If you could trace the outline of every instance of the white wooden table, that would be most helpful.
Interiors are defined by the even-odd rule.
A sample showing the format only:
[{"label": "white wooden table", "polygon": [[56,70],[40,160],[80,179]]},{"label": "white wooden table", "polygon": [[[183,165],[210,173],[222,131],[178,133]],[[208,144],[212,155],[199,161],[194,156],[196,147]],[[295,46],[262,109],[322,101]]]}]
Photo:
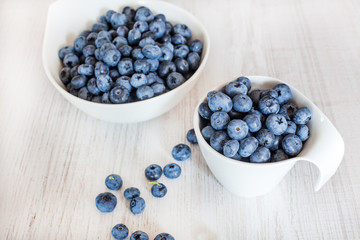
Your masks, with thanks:
[{"label": "white wooden table", "polygon": [[[118,223],[125,223],[131,231],[144,230],[153,239],[158,232],[169,232],[177,239],[360,239],[360,123],[360,2],[356,0],[300,0],[292,1],[282,0],[170,1],[194,13],[208,29],[212,42],[210,58],[202,77],[190,94],[170,112],[154,120],[137,124],[113,124],[94,119],[76,109],[62,97],[48,81],[42,67],[41,51],[47,11],[50,1],[0,0],[0,239],[111,239],[111,228]],[[339,130],[345,141],[345,157],[336,174],[318,193],[313,191],[318,172],[315,167],[307,163],[298,163],[275,190],[264,196],[252,199],[239,198],[223,189],[210,172],[197,146],[192,146],[192,159],[181,164],[183,175],[177,180],[160,179],[168,188],[168,195],[162,199],[153,198],[144,175],[144,168],[152,163],[163,165],[174,161],[169,153],[175,144],[186,141],[185,132],[191,128],[193,111],[198,99],[215,86],[241,75],[268,75],[287,81],[304,93],[319,106]],[[97,194],[106,191],[104,180],[109,173],[119,173],[125,181],[122,190],[131,186],[139,187],[147,204],[145,212],[136,216],[132,215],[121,191],[115,193],[118,198],[118,205],[113,213],[102,214],[95,208],[94,199]]]}]

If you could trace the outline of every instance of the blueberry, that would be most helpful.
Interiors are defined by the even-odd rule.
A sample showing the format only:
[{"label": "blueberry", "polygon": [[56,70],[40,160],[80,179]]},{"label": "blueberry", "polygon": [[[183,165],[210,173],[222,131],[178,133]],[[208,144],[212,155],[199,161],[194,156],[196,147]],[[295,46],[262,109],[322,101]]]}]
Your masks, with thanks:
[{"label": "blueberry", "polygon": [[117,78],[115,83],[114,86],[120,86],[128,90],[129,94],[132,90],[132,87],[130,83],[130,77],[126,76],[122,76],[118,78]]},{"label": "blueberry", "polygon": [[278,99],[279,104],[283,104],[288,102],[292,97],[292,92],[289,86],[285,84],[277,84],[273,89],[277,92],[278,96],[277,101]]},{"label": "blueberry", "polygon": [[166,83],[168,87],[168,88],[173,89],[179,86],[185,82],[185,79],[181,73],[175,72],[171,72],[166,78]]},{"label": "blueberry", "polygon": [[174,45],[170,42],[166,42],[162,44],[161,47],[165,47],[169,48],[170,51],[173,52],[175,48],[174,49]]},{"label": "blueberry", "polygon": [[160,83],[156,83],[158,82],[154,83],[151,86],[152,90],[153,88],[154,94],[155,95],[159,95],[163,94],[166,90],[166,86],[164,84]]},{"label": "blueberry", "polygon": [[155,59],[147,59],[147,61],[150,65],[150,67],[149,71],[152,72],[156,72],[159,66],[159,61]]},{"label": "blueberry", "polygon": [[284,133],[287,129],[288,125],[287,126],[287,122],[284,116],[280,114],[272,114],[268,116],[266,120],[266,125],[269,130],[275,135],[280,135]]},{"label": "blueberry", "polygon": [[83,36],[86,37],[92,32],[89,30],[85,30],[82,32],[81,33],[79,36]]},{"label": "blueberry", "polygon": [[161,233],[157,235],[154,239],[155,240],[175,240],[175,238],[171,235],[167,233]]},{"label": "blueberry", "polygon": [[179,177],[181,173],[181,168],[178,164],[174,163],[170,163],[172,164],[167,164],[164,168],[163,170],[164,174],[167,178],[174,179]]},{"label": "blueberry", "polygon": [[116,46],[114,44],[110,43],[104,43],[101,47],[99,53],[100,58],[102,59],[105,53],[105,51],[109,50],[107,49],[112,49],[117,50]]},{"label": "blueberry", "polygon": [[113,67],[117,65],[120,60],[121,56],[120,52],[116,49],[111,49],[113,48],[105,50],[103,57],[103,59],[104,63],[111,67]]},{"label": "blueberry", "polygon": [[275,139],[275,135],[272,133],[267,129],[261,129],[256,135],[257,140],[259,141],[259,146],[263,146],[267,148],[271,148],[273,146]]},{"label": "blueberry", "polygon": [[185,37],[179,34],[174,34],[171,39],[171,42],[175,45],[186,44],[187,41]]},{"label": "blueberry", "polygon": [[228,124],[229,124],[230,120],[230,119],[229,115],[225,112],[216,112],[212,114],[210,120],[211,126],[216,130],[222,130],[226,129]]},{"label": "blueberry", "polygon": [[104,92],[106,93],[103,93],[101,101],[103,102],[101,103],[105,103],[110,104],[111,102],[109,98],[109,92]]},{"label": "blueberry", "polygon": [[302,142],[300,138],[297,135],[293,134],[289,134],[285,136],[282,141],[282,147],[285,153],[291,156],[295,156],[301,151],[302,147]]},{"label": "blueberry", "polygon": [[123,183],[122,179],[119,175],[115,174],[110,174],[112,175],[107,176],[105,180],[105,185],[111,190],[119,190],[121,187]]},{"label": "blueberry", "polygon": [[89,56],[87,57],[86,57],[84,62],[86,63],[84,64],[88,64],[94,66],[95,66],[96,62],[96,60],[93,56]]},{"label": "blueberry", "polygon": [[148,235],[144,232],[140,231],[135,231],[137,232],[132,233],[130,237],[130,240],[149,240],[149,239]]},{"label": "blueberry", "polygon": [[249,131],[248,126],[243,120],[235,119],[230,121],[227,127],[227,132],[230,138],[237,140],[240,140],[246,137],[247,136]]},{"label": "blueberry", "polygon": [[138,88],[144,85],[147,85],[147,79],[146,75],[145,75],[141,73],[136,73],[134,74],[133,74],[130,80],[130,83],[132,87],[137,88]]},{"label": "blueberry", "polygon": [[112,37],[110,33],[111,32],[105,31],[101,31],[99,32],[97,37],[100,38],[104,37],[109,39],[110,41],[112,38]]},{"label": "blueberry", "polygon": [[160,58],[159,56],[159,61],[171,61],[173,59],[174,53],[172,49],[167,46],[162,46],[161,49],[162,52]]},{"label": "blueberry", "polygon": [[193,144],[197,144],[198,143],[196,135],[194,129],[190,129],[190,131],[189,129],[186,136],[188,141]]},{"label": "blueberry", "polygon": [[160,20],[161,21],[166,22],[166,18],[164,14],[157,14],[154,19],[156,20]]},{"label": "blueberry", "polygon": [[166,30],[167,35],[168,34],[172,33],[173,26],[172,25],[169,21],[167,21],[165,22]]},{"label": "blueberry", "polygon": [[156,73],[152,72],[150,72],[147,76],[149,86],[150,85],[154,83],[159,83],[164,84],[164,82]]},{"label": "blueberry", "polygon": [[117,86],[112,89],[111,89],[110,93],[109,98],[112,103],[117,103],[115,104],[123,103],[127,102],[129,98],[129,91],[123,87],[121,86]]},{"label": "blueberry", "polygon": [[80,75],[76,75],[78,76],[73,77],[71,81],[72,86],[73,84],[74,89],[79,89],[85,86],[87,81],[87,80],[86,76]]},{"label": "blueberry", "polygon": [[276,99],[278,99],[278,95],[277,91],[269,89],[265,90],[262,90],[260,94],[260,99],[264,97],[265,96],[269,95]]},{"label": "blueberry", "polygon": [[253,103],[250,97],[244,94],[237,94],[233,99],[233,107],[235,111],[242,112],[248,112],[251,110]]},{"label": "blueberry", "polygon": [[151,189],[151,192],[154,197],[161,198],[165,196],[167,192],[167,188],[164,184],[160,183],[156,183],[158,184],[154,184]]},{"label": "blueberry", "polygon": [[219,152],[222,152],[223,148],[224,145],[227,140],[229,140],[229,138],[226,132],[224,131],[216,131],[215,134],[214,132],[210,138],[210,144],[212,148]]},{"label": "blueberry", "polygon": [[143,212],[145,208],[145,200],[143,198],[139,197],[137,197],[133,198],[130,202],[130,209],[133,214],[139,214]]},{"label": "blueberry", "polygon": [[102,97],[100,96],[93,96],[91,100],[92,102],[101,103],[102,103]]},{"label": "blueberry", "polygon": [[117,204],[117,199],[113,194],[109,192],[105,192],[98,195],[95,200],[96,205],[97,209],[101,212],[111,212],[113,211]]},{"label": "blueberry", "polygon": [[238,152],[239,148],[239,142],[236,140],[230,140],[226,141],[223,147],[223,152],[226,157],[232,157]]},{"label": "blueberry", "polygon": [[241,84],[246,86],[248,90],[248,92],[251,88],[251,81],[246,77],[243,76],[238,78],[237,77],[236,82],[237,82]]},{"label": "blueberry", "polygon": [[79,75],[78,72],[78,65],[73,67],[72,67],[70,71],[71,78],[75,77],[75,76]]},{"label": "blueberry", "polygon": [[74,53],[74,47],[72,46],[66,46],[64,47],[63,47],[59,50],[58,55],[60,59],[63,59],[64,58],[66,54],[71,53],[75,54]]},{"label": "blueberry", "polygon": [[161,56],[162,52],[162,51],[159,46],[155,45],[148,44],[143,47],[142,52],[145,57],[149,59],[157,59]]},{"label": "blueberry", "polygon": [[293,103],[289,102],[281,106],[280,111],[279,109],[279,114],[282,114],[286,119],[287,120],[291,120],[293,117],[295,113],[298,109],[298,107]]},{"label": "blueberry", "polygon": [[247,85],[242,84],[238,82],[230,82],[230,83],[226,85],[225,90],[227,95],[231,97],[233,97],[239,94],[243,94],[246,95],[248,90],[246,86]]},{"label": "blueberry", "polygon": [[219,92],[215,90],[208,92],[206,98],[209,103],[210,98],[216,94],[217,93]]},{"label": "blueberry", "polygon": [[149,86],[143,85],[145,86],[140,86],[136,91],[136,95],[139,100],[143,100],[151,98],[154,96],[154,92],[152,88]]},{"label": "blueberry", "polygon": [[155,33],[150,31],[147,31],[143,33],[141,37],[143,39],[147,38],[151,38],[151,39],[155,40]]},{"label": "blueberry", "polygon": [[96,32],[97,33],[101,31],[105,31],[109,30],[109,28],[107,24],[101,23],[97,23],[93,24],[91,28],[92,32]]},{"label": "blueberry", "polygon": [[116,13],[116,11],[112,10],[108,10],[105,15],[105,17],[108,23],[110,23],[112,15]]},{"label": "blueberry", "polygon": [[238,153],[239,153],[241,157],[248,157],[253,154],[258,147],[259,144],[258,140],[254,137],[250,136],[241,140],[240,143],[239,149]]},{"label": "blueberry", "polygon": [[[94,56],[96,60],[102,60],[102,55],[100,53],[100,49],[96,49],[94,53]],[[88,56],[91,57],[93,56]]]},{"label": "blueberry", "polygon": [[99,90],[103,92],[106,92],[110,90],[112,85],[112,78],[111,80],[110,76],[104,74],[100,74],[96,79],[96,84]]},{"label": "blueberry", "polygon": [[229,112],[228,113],[231,119],[242,119],[244,115],[244,113],[242,113],[238,112],[233,109]]},{"label": "blueberry", "polygon": [[117,240],[121,240],[125,239],[128,235],[129,231],[127,227],[123,224],[118,224],[114,226],[112,230],[112,236]]},{"label": "blueberry", "polygon": [[140,31],[136,29],[133,29],[129,31],[128,36],[128,42],[130,45],[134,45],[138,44],[141,38],[141,33]]},{"label": "blueberry", "polygon": [[131,76],[134,72],[133,62],[131,58],[124,58],[120,60],[118,64],[118,70],[121,75]]},{"label": "blueberry", "polygon": [[213,128],[209,125],[205,127],[201,130],[202,135],[206,141],[209,141],[211,137],[215,132],[215,129]]},{"label": "blueberry", "polygon": [[187,25],[183,24],[177,24],[173,26],[173,31],[176,35],[176,33],[181,35],[188,39],[190,39],[192,34],[190,29]]},{"label": "blueberry", "polygon": [[189,72],[189,66],[188,62],[184,59],[180,58],[176,58],[174,62],[176,66],[176,71],[180,73],[185,74],[188,72]]},{"label": "blueberry", "polygon": [[88,44],[95,44],[95,42],[97,38],[98,33],[94,32],[92,32],[86,37]]},{"label": "blueberry", "polygon": [[197,39],[198,40],[195,40],[191,41],[189,45],[190,49],[192,52],[201,53],[202,49],[203,49],[203,45],[201,41]]},{"label": "blueberry", "polygon": [[86,100],[90,101],[92,97],[92,95],[88,90],[86,87],[82,87],[82,89],[81,87],[78,93],[78,97],[83,99]]},{"label": "blueberry", "polygon": [[104,63],[99,61],[95,64],[95,68],[94,73],[96,78],[97,77],[101,75],[105,75],[109,74],[109,67],[105,64]]},{"label": "blueberry", "polygon": [[139,73],[148,74],[150,69],[150,65],[148,61],[144,59],[139,59],[134,62],[134,68],[135,72]]},{"label": "blueberry", "polygon": [[273,144],[269,149],[270,151],[274,151],[279,149],[279,146],[281,146],[281,142],[283,138],[283,135],[275,135],[275,139]]},{"label": "blueberry", "polygon": [[254,114],[255,114],[259,117],[262,124],[265,123],[266,117],[266,116],[257,110],[256,111],[253,107],[249,112],[249,113]]},{"label": "blueberry", "polygon": [[140,21],[152,21],[154,19],[154,15],[153,14],[150,10],[149,8],[142,6],[143,7],[139,7],[136,11],[135,18],[135,20]]},{"label": "blueberry", "polygon": [[64,85],[67,85],[71,80],[71,68],[67,67],[64,67],[60,72],[60,76],[59,74],[60,79]]},{"label": "blueberry", "polygon": [[115,69],[113,69],[111,70],[110,71],[109,75],[113,81],[120,77],[120,73]]},{"label": "blueberry", "polygon": [[140,192],[138,188],[132,187],[125,189],[124,193],[124,197],[128,200],[131,200],[135,198],[140,196]]},{"label": "blueberry", "polygon": [[66,87],[68,92],[73,95],[77,97],[78,95],[78,90],[74,88],[74,87],[71,82],[67,84]]},{"label": "blueberry", "polygon": [[269,95],[267,95],[260,99],[258,106],[261,113],[265,114],[278,113],[280,106],[277,100],[273,97]]},{"label": "blueberry", "polygon": [[287,128],[285,132],[285,134],[295,134],[296,132],[296,128],[297,128],[296,124],[292,121],[287,121]]},{"label": "blueberry", "polygon": [[140,31],[140,33],[141,33],[145,32],[149,30],[149,26],[147,22],[145,21],[136,21],[134,24],[133,29],[136,29]]},{"label": "blueberry", "polygon": [[260,118],[257,114],[253,113],[246,115],[243,119],[247,124],[250,132],[256,132],[260,130],[262,126],[260,119]]},{"label": "blueberry", "polygon": [[108,23],[105,16],[100,16],[98,22],[104,24],[106,24],[107,26]]},{"label": "blueberry", "polygon": [[295,113],[293,119],[293,121],[297,124],[301,124],[303,125],[308,123],[311,119],[311,111],[306,107],[302,107],[304,108],[299,108]]},{"label": "blueberry", "polygon": [[183,44],[184,45],[176,45],[174,49],[174,56],[177,57],[182,58],[186,58],[186,57],[189,53],[189,48],[188,46]]},{"label": "blueberry", "polygon": [[133,48],[131,46],[127,45],[123,44],[125,45],[121,45],[118,49],[122,57],[127,57],[131,56],[131,55]]},{"label": "blueberry", "polygon": [[80,75],[91,76],[94,74],[94,67],[92,65],[88,64],[81,64],[78,68],[78,72]]},{"label": "blueberry", "polygon": [[117,37],[118,36],[125,37],[125,39],[128,35],[129,29],[125,26],[119,26],[116,30]]},{"label": "blueberry", "polygon": [[96,50],[96,46],[95,46],[91,44],[87,45],[83,48],[82,54],[83,52],[84,57],[93,56],[94,56],[95,50]]},{"label": "blueberry", "polygon": [[171,73],[176,71],[176,66],[173,62],[169,61],[162,61],[164,62],[160,63],[159,67],[157,72],[158,72],[159,77],[164,78],[165,78]]},{"label": "blueberry", "polygon": [[75,51],[81,53],[83,49],[86,45],[87,44],[87,40],[86,37],[82,36],[79,37],[74,40],[74,47]]},{"label": "blueberry", "polygon": [[67,53],[64,58],[63,61],[63,63],[66,67],[70,67],[71,68],[79,64],[79,60],[78,56],[77,56],[73,53]]},{"label": "blueberry", "polygon": [[265,147],[258,147],[254,153],[250,156],[250,162],[255,163],[262,163],[267,162],[270,158],[271,154],[269,149]]},{"label": "blueberry", "polygon": [[98,48],[102,48],[100,47],[106,43],[111,43],[111,41],[106,37],[100,37],[100,38],[98,37],[95,42],[95,46]]},{"label": "blueberry", "polygon": [[276,150],[272,156],[272,157],[271,161],[274,162],[282,161],[287,159],[289,158],[288,156],[283,150],[279,149],[280,150]]},{"label": "blueberry", "polygon": [[122,26],[126,25],[127,21],[127,18],[125,14],[117,13],[113,13],[111,17],[110,22],[113,28],[116,29],[120,26]]},{"label": "blueberry", "polygon": [[147,45],[154,45],[156,44],[154,40],[152,38],[146,37],[148,38],[142,38],[140,42],[139,43],[139,47],[143,48],[144,47]]},{"label": "blueberry", "polygon": [[231,111],[232,107],[233,107],[233,103],[230,97],[225,94],[221,92],[215,92],[208,100],[208,105],[210,109],[214,112],[219,111],[227,112]]},{"label": "blueberry", "polygon": [[256,105],[259,103],[260,99],[261,90],[257,89],[256,89],[252,91],[251,91],[249,95],[249,96],[253,102],[253,104],[257,104]]},{"label": "blueberry", "polygon": [[147,179],[152,181],[157,180],[161,177],[162,173],[162,169],[159,165],[155,164],[152,164],[146,168],[145,171],[145,175]]},{"label": "blueberry", "polygon": [[246,160],[243,159],[249,159],[247,158],[242,158],[239,153],[237,153],[232,157],[230,158],[235,160],[242,161],[246,161],[249,162]]},{"label": "blueberry", "polygon": [[131,19],[135,17],[135,13],[136,13],[135,9],[129,6],[127,6],[123,8],[122,13],[126,15],[128,19]]},{"label": "blueberry", "polygon": [[210,118],[212,114],[212,112],[209,107],[207,103],[205,102],[204,102],[199,105],[199,115],[203,118],[207,120],[210,120]]},{"label": "blueberry", "polygon": [[183,161],[188,159],[189,157],[190,159],[191,151],[191,150],[189,146],[185,144],[179,144],[175,146],[174,146],[172,150],[172,155],[175,160],[179,161]]},{"label": "blueberry", "polygon": [[307,125],[298,125],[297,127],[296,134],[300,139],[302,141],[306,141],[309,137],[310,132],[309,131],[309,127],[308,129]]},{"label": "blueberry", "polygon": [[163,37],[166,31],[166,29],[165,22],[163,21],[154,20],[156,21],[152,21],[149,26],[149,30],[155,33],[155,38],[157,39]]},{"label": "blueberry", "polygon": [[131,56],[135,59],[143,59],[144,57],[144,55],[142,53],[142,49],[137,47],[133,48],[133,49],[131,53]]}]

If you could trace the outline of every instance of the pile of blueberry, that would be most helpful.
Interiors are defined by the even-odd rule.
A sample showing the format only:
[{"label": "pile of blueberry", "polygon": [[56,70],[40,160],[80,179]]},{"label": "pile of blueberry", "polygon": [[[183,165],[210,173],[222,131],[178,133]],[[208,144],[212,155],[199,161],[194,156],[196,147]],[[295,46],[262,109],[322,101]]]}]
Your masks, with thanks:
[{"label": "pile of blueberry", "polygon": [[112,103],[117,104],[137,101],[154,97],[176,88],[190,78],[200,65],[200,58],[203,46],[200,40],[191,40],[192,33],[189,27],[184,24],[172,25],[163,14],[154,15],[151,10],[143,6],[135,10],[131,7],[124,7],[121,13],[111,10],[107,11],[105,16],[101,16],[98,22],[92,25],[91,31],[85,30],[75,40],[73,46],[66,46],[60,49],[58,54],[64,66],[60,72],[60,79],[71,94],[86,100],[101,103]]},{"label": "pile of blueberry", "polygon": [[309,138],[310,132],[307,125],[311,118],[311,111],[306,107],[299,108],[296,104],[290,101],[292,98],[292,92],[289,86],[285,84],[279,84],[270,89],[263,90],[257,89],[250,91],[251,87],[251,83],[249,79],[245,77],[240,77],[228,84],[219,91],[212,91],[207,94],[207,101],[204,101],[199,107],[199,114],[203,120],[202,136],[210,144],[212,148],[230,158],[247,162],[258,163],[271,162],[275,162],[288,159],[299,154],[303,146],[303,142]]}]

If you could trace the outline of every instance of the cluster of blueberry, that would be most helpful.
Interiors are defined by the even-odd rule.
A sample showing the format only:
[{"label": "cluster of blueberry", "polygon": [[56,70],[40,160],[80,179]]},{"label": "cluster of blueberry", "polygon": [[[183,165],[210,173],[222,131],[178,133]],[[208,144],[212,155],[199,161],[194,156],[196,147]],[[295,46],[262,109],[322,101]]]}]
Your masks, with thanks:
[{"label": "cluster of blueberry", "polygon": [[303,142],[309,138],[310,132],[307,124],[311,119],[311,111],[306,107],[299,108],[296,104],[290,101],[292,98],[292,92],[289,86],[285,84],[278,84],[272,89],[262,90],[258,89],[250,91],[251,87],[251,83],[249,79],[245,77],[240,77],[228,84],[219,91],[212,91],[207,94],[207,101],[203,102],[199,107],[199,114],[205,123],[205,127],[201,130],[204,139],[209,142],[212,148],[228,157],[241,161],[257,163],[281,161],[297,155],[302,150]]},{"label": "cluster of blueberry", "polygon": [[[128,235],[129,231],[126,225],[122,224],[118,224],[114,226],[112,230],[112,235],[115,239],[120,240],[121,240],[125,239]],[[144,233],[146,232],[139,231],[135,231],[137,232],[132,233],[130,237],[130,240],[147,240],[149,239],[148,234]],[[174,237],[167,233],[160,233],[162,234],[158,234],[154,239],[155,240],[174,240]]]},{"label": "cluster of blueberry", "polygon": [[98,22],[92,25],[91,31],[85,30],[74,40],[74,46],[66,46],[60,49],[58,54],[64,65],[60,72],[60,78],[70,93],[83,99],[100,103],[112,103],[117,104],[147,99],[164,93],[177,87],[190,78],[200,65],[200,58],[203,46],[200,40],[190,41],[192,34],[190,28],[184,24],[172,25],[163,14],[154,15],[147,7],[142,6],[135,10],[130,7],[123,8],[122,13],[111,10],[107,11],[105,16],[101,16]]}]

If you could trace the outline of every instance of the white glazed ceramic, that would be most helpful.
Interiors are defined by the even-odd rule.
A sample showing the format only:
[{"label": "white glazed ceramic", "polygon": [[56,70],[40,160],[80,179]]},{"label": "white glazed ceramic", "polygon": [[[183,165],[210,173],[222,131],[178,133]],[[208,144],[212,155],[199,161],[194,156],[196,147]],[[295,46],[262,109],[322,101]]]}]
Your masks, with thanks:
[{"label": "white glazed ceramic", "polygon": [[[306,141],[300,154],[297,156],[288,160],[272,163],[250,163],[238,161],[228,158],[214,150],[205,140],[202,136],[200,126],[201,122],[198,112],[199,105],[207,98],[205,96],[196,107],[194,115],[194,128],[198,141],[200,149],[209,168],[221,184],[227,189],[237,195],[248,197],[252,197],[262,195],[272,190],[290,170],[296,162],[301,160],[308,161],[316,165],[319,170],[319,174],[315,189],[317,191],[325,184],[336,171],[342,160],[344,153],[344,143],[340,134],[329,120],[313,103],[297,90],[288,84],[291,88],[293,93],[293,100],[299,107],[306,106],[312,111],[312,118],[309,124],[310,134],[310,138]],[[248,76],[252,83],[252,89],[266,89],[274,87],[276,84],[284,82],[274,78],[259,76]]]},{"label": "white glazed ceramic", "polygon": [[[209,53],[210,44],[207,32],[201,23],[192,15],[186,11],[174,5],[167,2],[156,0],[147,1],[143,0],[82,0],[78,1],[64,0],[60,0],[50,5],[48,12],[48,16],[43,45],[43,66],[50,81],[55,87],[68,101],[81,110],[90,115],[103,120],[107,121],[123,123],[128,122],[138,122],[148,120],[161,115],[168,111],[181,101],[187,92],[194,86],[205,66]],[[61,69],[61,62],[58,57],[58,50],[65,45],[72,45],[75,38],[85,29],[91,29],[91,25],[96,22],[101,15],[104,15],[107,10],[111,9],[119,11],[126,6],[138,7],[143,5],[149,7],[155,14],[159,13],[163,13],[170,22],[174,24],[179,23],[184,23],[188,25],[192,31],[193,36],[192,39],[200,39],[203,43],[203,49],[200,66],[193,76],[180,86],[173,90],[159,96],[146,100],[133,103],[119,104],[104,104],[87,101],[74,96],[67,92],[65,87],[59,79],[59,73]]]}]

